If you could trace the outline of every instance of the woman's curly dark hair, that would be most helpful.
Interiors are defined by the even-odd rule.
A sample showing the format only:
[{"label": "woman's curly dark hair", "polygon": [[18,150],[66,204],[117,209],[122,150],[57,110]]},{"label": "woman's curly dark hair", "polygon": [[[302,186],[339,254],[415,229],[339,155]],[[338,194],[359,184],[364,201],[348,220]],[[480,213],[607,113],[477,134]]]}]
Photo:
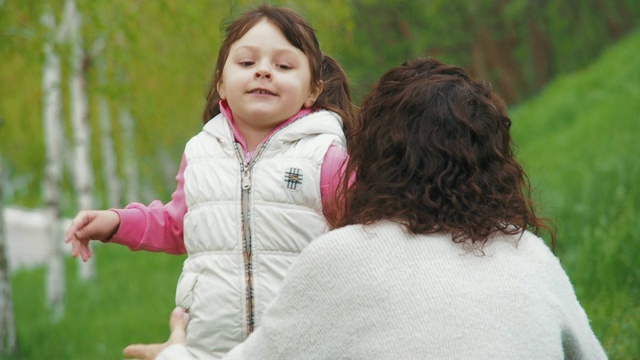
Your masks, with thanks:
[{"label": "woman's curly dark hair", "polygon": [[492,90],[488,82],[472,80],[462,68],[444,64],[434,59],[416,59],[394,68],[385,73],[370,93],[363,99],[358,118],[348,142],[349,160],[341,189],[338,193],[345,206],[337,221],[337,227],[353,224],[369,224],[382,219],[388,219],[404,223],[410,232],[418,234],[445,231],[452,232],[454,241],[484,244],[488,237],[495,232],[518,234],[526,228],[537,234],[541,230],[548,231],[555,246],[555,233],[546,223],[535,215],[529,181],[523,169],[514,158],[509,130],[511,123],[504,103]]}]

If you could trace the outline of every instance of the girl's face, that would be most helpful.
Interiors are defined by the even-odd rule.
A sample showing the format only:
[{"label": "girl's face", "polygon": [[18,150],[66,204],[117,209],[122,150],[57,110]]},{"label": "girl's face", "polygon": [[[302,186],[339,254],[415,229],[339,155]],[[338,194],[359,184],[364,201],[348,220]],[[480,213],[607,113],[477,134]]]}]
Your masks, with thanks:
[{"label": "girl's face", "polygon": [[290,44],[279,29],[273,24],[265,19],[260,21],[230,47],[229,54],[224,65],[221,78],[216,87],[222,100],[226,100],[233,113],[234,119],[241,132],[252,131],[266,134],[281,123],[294,115],[302,108],[312,106],[322,89],[311,88],[311,76],[308,58],[301,50]]}]

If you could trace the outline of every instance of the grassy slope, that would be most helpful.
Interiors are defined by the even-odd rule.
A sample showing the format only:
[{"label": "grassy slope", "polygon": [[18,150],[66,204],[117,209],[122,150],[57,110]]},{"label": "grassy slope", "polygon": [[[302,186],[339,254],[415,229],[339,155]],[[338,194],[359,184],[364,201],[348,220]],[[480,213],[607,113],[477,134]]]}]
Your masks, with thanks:
[{"label": "grassy slope", "polygon": [[[640,257],[639,226],[638,222],[640,195],[637,180],[640,176],[640,144],[635,138],[640,132],[640,72],[636,60],[640,52],[640,33],[636,33],[613,48],[586,70],[553,82],[539,97],[513,110],[514,133],[520,149],[519,154],[545,206],[541,211],[557,220],[558,228],[559,255],[575,285],[579,297],[591,319],[593,327],[612,359],[632,358],[640,353],[640,346],[637,341],[640,330],[640,273],[631,261]],[[60,324],[50,324],[44,305],[44,271],[40,269],[18,272],[13,278],[15,306],[22,359],[121,359],[121,349],[131,342],[165,340],[168,314],[172,307],[174,286],[180,271],[181,257],[131,252],[116,246],[101,246],[97,248],[99,280],[94,284],[83,284],[76,281],[74,261],[68,260],[68,313]]]},{"label": "grassy slope", "polygon": [[558,254],[574,283],[578,296],[590,317],[593,327],[612,359],[630,358],[640,353],[640,306],[637,301],[640,295],[640,271],[635,264],[640,256],[640,224],[637,220],[640,213],[640,188],[637,183],[640,176],[640,143],[637,138],[640,133],[640,68],[636,65],[640,54],[640,31],[613,47],[584,71],[556,80],[539,96],[516,109],[512,113],[516,142],[520,148],[519,154],[544,205],[541,211],[558,222]]}]

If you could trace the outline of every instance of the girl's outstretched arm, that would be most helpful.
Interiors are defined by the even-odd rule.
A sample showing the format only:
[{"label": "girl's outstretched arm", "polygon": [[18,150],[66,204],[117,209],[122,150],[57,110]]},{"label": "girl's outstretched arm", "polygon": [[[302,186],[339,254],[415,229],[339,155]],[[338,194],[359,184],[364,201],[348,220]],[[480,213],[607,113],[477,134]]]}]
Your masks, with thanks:
[{"label": "girl's outstretched arm", "polygon": [[83,261],[87,261],[92,256],[88,241],[95,240],[106,240],[112,237],[117,230],[120,224],[120,219],[117,213],[107,210],[85,210],[78,213],[71,223],[66,233],[65,242],[72,244],[72,256],[76,258],[79,254]]},{"label": "girl's outstretched arm", "polygon": [[132,203],[124,209],[111,209],[119,215],[121,223],[118,229],[108,241],[128,246],[132,250],[142,250],[162,252],[173,254],[186,254],[183,237],[183,220],[187,210],[184,192],[184,171],[186,167],[186,161],[183,157],[176,179],[177,187],[172,196],[171,201],[165,204],[158,200],[153,201],[149,206],[139,203]]},{"label": "girl's outstretched arm", "polygon": [[67,231],[65,241],[72,244],[72,253],[74,257],[81,256],[85,262],[92,256],[88,241],[95,240],[116,243],[127,246],[132,250],[142,250],[162,252],[173,254],[186,254],[183,238],[183,219],[187,209],[184,194],[184,170],[186,166],[184,156],[176,180],[178,184],[172,196],[172,200],[165,205],[158,200],[154,201],[148,206],[138,203],[129,204],[125,209],[95,210],[88,210],[80,211],[73,220]]}]

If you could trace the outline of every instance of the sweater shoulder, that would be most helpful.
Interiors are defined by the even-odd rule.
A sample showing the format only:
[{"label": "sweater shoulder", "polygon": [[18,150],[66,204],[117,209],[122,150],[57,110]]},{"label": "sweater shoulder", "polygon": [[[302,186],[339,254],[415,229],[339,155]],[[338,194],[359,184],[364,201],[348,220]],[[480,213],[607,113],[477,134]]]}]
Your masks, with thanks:
[{"label": "sweater shoulder", "polygon": [[332,230],[324,234],[313,241],[307,249],[320,252],[327,251],[335,251],[339,249],[343,251],[355,246],[353,244],[364,239],[362,232],[363,225],[348,225],[348,226]]},{"label": "sweater shoulder", "polygon": [[331,263],[339,262],[341,258],[348,257],[350,252],[362,241],[355,228],[361,225],[351,225],[349,226],[332,230],[320,236],[314,240],[304,248],[296,262],[300,264],[312,263],[318,265],[321,263],[327,266]]},{"label": "sweater shoulder", "polygon": [[401,225],[391,222],[384,221],[370,225],[355,224],[332,230],[314,240],[304,249],[303,254],[309,257],[328,258],[336,260],[344,258],[350,261],[355,260],[354,253],[359,254],[355,257],[366,257],[366,253],[373,248],[377,248],[392,247],[394,241],[406,237]]}]

